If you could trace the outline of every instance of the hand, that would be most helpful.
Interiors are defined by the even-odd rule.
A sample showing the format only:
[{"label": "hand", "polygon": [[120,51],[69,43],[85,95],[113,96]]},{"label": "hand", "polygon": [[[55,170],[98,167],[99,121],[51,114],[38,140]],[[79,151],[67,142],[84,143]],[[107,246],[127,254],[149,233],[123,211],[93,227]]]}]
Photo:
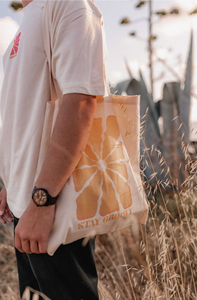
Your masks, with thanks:
[{"label": "hand", "polygon": [[35,253],[37,254],[42,253],[47,253],[47,243],[48,237],[52,227],[54,221],[55,211],[55,205],[41,207],[37,207],[32,200],[26,210],[21,217],[16,227],[15,232],[15,247],[21,252],[30,254]]},{"label": "hand", "polygon": [[5,186],[4,186],[0,193],[0,221],[2,224],[6,224],[6,222],[10,222],[11,224],[13,221],[13,216],[8,206],[7,201],[7,192]]}]

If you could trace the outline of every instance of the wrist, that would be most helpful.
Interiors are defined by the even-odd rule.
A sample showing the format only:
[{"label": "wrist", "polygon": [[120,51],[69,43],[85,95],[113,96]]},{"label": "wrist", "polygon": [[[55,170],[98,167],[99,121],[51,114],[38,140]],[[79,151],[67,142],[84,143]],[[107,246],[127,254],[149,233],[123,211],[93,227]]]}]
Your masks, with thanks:
[{"label": "wrist", "polygon": [[43,188],[35,186],[32,192],[32,199],[36,206],[40,207],[49,206],[55,205],[58,197],[58,195],[54,197],[50,195],[48,191],[42,187]]},{"label": "wrist", "polygon": [[36,188],[41,188],[47,190],[48,193],[53,197],[54,197],[58,196],[59,192],[54,186],[50,185],[49,184],[49,183],[45,181],[38,178],[37,181],[36,181],[34,186],[38,187]]},{"label": "wrist", "polygon": [[54,203],[54,205],[44,206],[40,206],[40,207],[36,205],[34,201],[33,200],[32,198],[29,205],[29,207],[30,209],[36,211],[45,211],[43,212],[54,210],[56,206]]}]

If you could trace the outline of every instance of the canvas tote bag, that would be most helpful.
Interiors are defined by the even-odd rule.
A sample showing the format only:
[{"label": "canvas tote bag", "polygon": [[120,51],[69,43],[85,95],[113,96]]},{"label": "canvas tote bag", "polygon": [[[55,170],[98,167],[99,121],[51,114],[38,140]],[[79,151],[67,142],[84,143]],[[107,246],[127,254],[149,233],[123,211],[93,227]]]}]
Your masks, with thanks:
[{"label": "canvas tote bag", "polygon": [[[145,224],[147,219],[148,209],[147,203],[140,176],[140,153],[139,142],[140,120],[139,109],[140,101],[139,96],[119,96],[111,95],[110,91],[107,97],[97,96],[97,106],[88,142],[79,162],[72,174],[61,191],[56,204],[55,220],[48,241],[48,253],[52,256],[60,244],[67,244],[79,239],[109,232],[111,232],[137,222]],[[51,60],[49,20],[47,17],[47,1],[43,14],[43,32],[44,42],[50,73],[51,101],[47,102],[38,162],[36,178],[38,177],[50,143],[50,139],[58,112],[60,108],[60,101],[57,96],[51,70]]]}]

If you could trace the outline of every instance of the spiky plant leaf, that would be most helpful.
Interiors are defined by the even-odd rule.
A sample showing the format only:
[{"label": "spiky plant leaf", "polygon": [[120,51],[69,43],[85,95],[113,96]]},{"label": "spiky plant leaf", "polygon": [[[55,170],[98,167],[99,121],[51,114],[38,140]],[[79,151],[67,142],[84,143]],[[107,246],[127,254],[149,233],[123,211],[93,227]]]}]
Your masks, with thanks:
[{"label": "spiky plant leaf", "polygon": [[161,112],[163,119],[163,140],[165,144],[165,149],[164,156],[167,163],[171,171],[171,176],[173,179],[177,179],[182,183],[184,179],[184,173],[182,172],[181,163],[184,159],[184,156],[181,145],[182,145],[180,137],[181,132],[180,131],[181,126],[180,122],[178,102],[181,94],[181,86],[180,82],[169,82],[164,84],[163,94],[163,98],[161,102]]},{"label": "spiky plant leaf", "polygon": [[119,95],[118,89],[116,85],[112,85],[112,87],[109,83],[110,87],[110,93],[113,94]]},{"label": "spiky plant leaf", "polygon": [[126,91],[130,83],[131,79],[130,79],[128,80],[127,80],[120,82],[117,84],[118,94],[122,95],[123,92],[127,92]]},{"label": "spiky plant leaf", "polygon": [[[189,126],[190,120],[191,100],[191,93],[193,69],[193,32],[191,32],[190,48],[189,51],[186,70],[185,76],[184,89],[181,94],[180,97],[179,101],[180,111],[180,115],[185,128],[187,132],[190,132],[190,128]],[[189,140],[186,141],[189,142]]]},{"label": "spiky plant leaf", "polygon": [[141,71],[140,72],[140,79],[141,87],[145,96],[145,97],[147,104],[148,108],[149,106],[150,114],[152,119],[153,125],[154,123],[155,131],[156,133],[159,138],[161,137],[160,132],[158,121],[158,115],[156,110],[154,104],[153,100],[149,94]]}]

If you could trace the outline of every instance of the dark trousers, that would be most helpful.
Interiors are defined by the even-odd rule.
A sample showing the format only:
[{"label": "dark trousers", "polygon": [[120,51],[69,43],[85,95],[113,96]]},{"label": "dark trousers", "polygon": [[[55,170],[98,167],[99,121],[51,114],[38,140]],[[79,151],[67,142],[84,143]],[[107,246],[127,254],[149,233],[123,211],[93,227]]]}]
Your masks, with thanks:
[{"label": "dark trousers", "polygon": [[[21,297],[26,287],[28,286],[44,294],[52,300],[98,300],[97,280],[98,281],[94,257],[95,239],[91,239],[85,247],[82,246],[82,240],[79,240],[73,243],[66,245],[61,245],[52,257],[47,254],[31,254],[21,253],[16,249],[17,264],[18,268],[20,291]],[[14,229],[18,222],[18,218],[14,218]]]}]

